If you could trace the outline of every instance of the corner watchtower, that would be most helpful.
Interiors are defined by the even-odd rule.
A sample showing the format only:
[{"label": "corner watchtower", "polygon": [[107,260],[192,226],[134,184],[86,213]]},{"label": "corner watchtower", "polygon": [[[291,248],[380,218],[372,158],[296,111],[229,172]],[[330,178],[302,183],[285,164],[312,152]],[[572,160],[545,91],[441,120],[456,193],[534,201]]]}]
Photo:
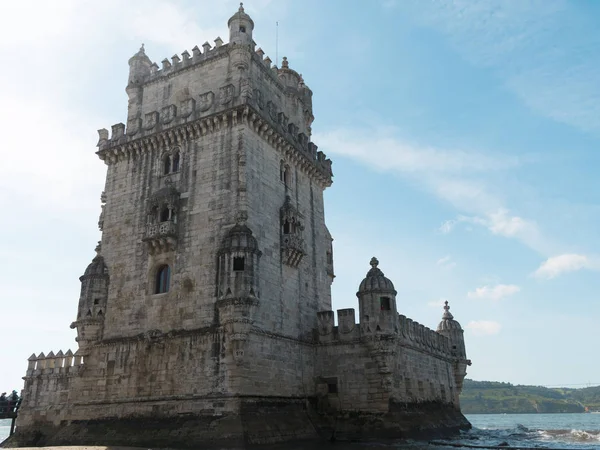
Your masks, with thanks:
[{"label": "corner watchtower", "polygon": [[229,44],[234,45],[238,44],[245,45],[252,45],[253,43],[252,33],[254,28],[254,23],[250,16],[246,14],[243,7],[243,3],[240,3],[240,6],[238,10],[228,21],[229,35]]},{"label": "corner watchtower", "polygon": [[383,273],[378,267],[379,261],[374,256],[370,262],[371,268],[361,283],[357,295],[359,303],[361,329],[364,334],[377,333],[393,333],[397,331],[397,322],[396,291],[393,284]]}]

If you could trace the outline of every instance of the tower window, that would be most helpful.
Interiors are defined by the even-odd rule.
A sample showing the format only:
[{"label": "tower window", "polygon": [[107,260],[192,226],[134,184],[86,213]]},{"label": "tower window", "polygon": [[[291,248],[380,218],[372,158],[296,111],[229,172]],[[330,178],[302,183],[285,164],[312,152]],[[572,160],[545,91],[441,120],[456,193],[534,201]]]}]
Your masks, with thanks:
[{"label": "tower window", "polygon": [[281,160],[280,173],[280,180],[284,183],[286,187],[290,187],[291,183],[291,170],[289,166],[287,165],[282,161]]},{"label": "tower window", "polygon": [[243,257],[234,257],[233,260],[233,271],[244,271],[245,269],[245,258]]},{"label": "tower window", "polygon": [[170,212],[169,208],[165,207],[161,210],[160,218],[160,222],[165,222],[169,220],[170,218]]},{"label": "tower window", "polygon": [[170,156],[166,156],[164,160],[164,163],[163,172],[165,175],[170,173],[171,171],[171,158]]},{"label": "tower window", "polygon": [[244,26],[240,26],[239,29],[240,32],[244,33],[246,32],[246,28]]},{"label": "tower window", "polygon": [[328,393],[331,394],[337,394],[338,392],[337,378],[336,380],[332,380],[328,381],[327,386],[328,384]]},{"label": "tower window", "polygon": [[286,219],[283,225],[283,234],[287,234],[286,235],[291,233],[291,226],[289,221],[287,220]]},{"label": "tower window", "polygon": [[383,311],[387,311],[391,310],[391,301],[389,297],[381,297],[380,300],[380,309]]},{"label": "tower window", "polygon": [[176,152],[173,157],[172,166],[172,172],[177,172],[179,169],[180,160],[180,156],[179,152]]},{"label": "tower window", "polygon": [[170,267],[167,265],[162,265],[159,269],[156,275],[155,286],[155,293],[157,294],[164,293],[168,292],[170,283]]}]

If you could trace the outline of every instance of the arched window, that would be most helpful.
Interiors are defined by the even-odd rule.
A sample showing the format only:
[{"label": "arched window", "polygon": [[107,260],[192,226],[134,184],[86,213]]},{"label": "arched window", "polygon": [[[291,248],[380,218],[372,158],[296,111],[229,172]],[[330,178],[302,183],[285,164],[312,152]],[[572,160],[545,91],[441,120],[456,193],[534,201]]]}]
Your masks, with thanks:
[{"label": "arched window", "polygon": [[287,219],[284,221],[283,228],[283,234],[287,234],[286,235],[291,233],[291,227],[290,223]]},{"label": "arched window", "polygon": [[172,163],[172,172],[177,172],[179,169],[180,160],[180,156],[179,152],[175,152],[177,153],[174,153]]},{"label": "arched window", "polygon": [[165,175],[170,173],[171,171],[171,158],[168,154],[164,159],[164,163],[163,172]]},{"label": "arched window", "polygon": [[157,272],[155,282],[155,294],[165,293],[168,292],[170,283],[170,267],[167,265],[162,265]]},{"label": "arched window", "polygon": [[283,181],[286,187],[290,187],[291,185],[291,171],[290,167],[286,165],[283,170]]},{"label": "arched window", "polygon": [[164,207],[161,211],[160,218],[160,222],[165,222],[169,220],[170,218],[170,211],[168,207]]}]

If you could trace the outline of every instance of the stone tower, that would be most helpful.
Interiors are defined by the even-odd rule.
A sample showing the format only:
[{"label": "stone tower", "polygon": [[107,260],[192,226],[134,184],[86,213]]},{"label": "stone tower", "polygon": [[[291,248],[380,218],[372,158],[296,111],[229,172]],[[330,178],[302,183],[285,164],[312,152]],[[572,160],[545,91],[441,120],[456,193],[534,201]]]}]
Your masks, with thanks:
[{"label": "stone tower", "polygon": [[332,237],[325,225],[323,191],[332,184],[331,162],[310,140],[313,117],[312,92],[284,56],[280,69],[254,45],[252,20],[242,7],[228,20],[229,43],[218,38],[162,61],[160,67],[149,59],[143,46],[129,61],[127,121],[99,131],[98,156],[108,167],[98,223],[102,236],[96,255],[81,278],[81,293],[73,328],[77,329],[78,350],[30,356],[14,443],[21,446],[98,444],[155,447],[243,448],[249,444],[321,437],[345,420],[366,436],[386,431],[390,436],[404,436],[415,430],[469,427],[459,410],[458,395],[467,363],[461,333],[439,334],[397,313],[395,286],[382,273],[375,258],[358,291],[360,323],[356,325],[354,309],[339,310],[337,328],[331,308],[331,284],[334,278]]},{"label": "stone tower", "polygon": [[323,190],[331,184],[331,164],[310,140],[312,116],[311,92],[285,59],[282,68],[273,67],[252,39],[254,23],[241,6],[229,20],[230,42],[225,45],[219,37],[213,49],[207,42],[199,49],[162,61],[162,70],[150,62],[143,47],[129,60],[130,74],[127,89],[129,99],[127,127],[116,124],[109,141],[106,130],[100,130],[99,155],[108,165],[102,223],[102,253],[111,277],[103,338],[131,336],[154,330],[162,332],[211,326],[230,313],[221,309],[226,298],[255,305],[242,313],[253,324],[266,330],[296,337],[306,334],[316,323],[316,312],[330,306],[330,282],[327,266],[330,238],[324,222]]}]

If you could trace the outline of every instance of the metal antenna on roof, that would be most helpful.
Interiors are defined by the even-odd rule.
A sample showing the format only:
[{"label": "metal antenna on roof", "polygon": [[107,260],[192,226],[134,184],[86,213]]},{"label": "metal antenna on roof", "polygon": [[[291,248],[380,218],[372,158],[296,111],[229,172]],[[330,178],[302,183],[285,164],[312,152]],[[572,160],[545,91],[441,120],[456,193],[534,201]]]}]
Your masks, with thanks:
[{"label": "metal antenna on roof", "polygon": [[276,56],[275,61],[277,66],[279,66],[278,61],[278,21],[276,21]]}]

